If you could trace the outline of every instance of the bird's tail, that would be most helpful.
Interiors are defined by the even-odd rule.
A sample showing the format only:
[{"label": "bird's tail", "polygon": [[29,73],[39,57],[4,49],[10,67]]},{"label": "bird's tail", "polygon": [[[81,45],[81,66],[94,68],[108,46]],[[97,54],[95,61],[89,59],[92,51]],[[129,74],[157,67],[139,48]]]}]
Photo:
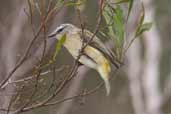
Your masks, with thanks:
[{"label": "bird's tail", "polygon": [[109,62],[107,61],[105,62],[104,60],[104,63],[97,68],[98,71],[101,77],[104,81],[107,95],[107,97],[110,93],[110,87],[109,76],[111,69]]}]

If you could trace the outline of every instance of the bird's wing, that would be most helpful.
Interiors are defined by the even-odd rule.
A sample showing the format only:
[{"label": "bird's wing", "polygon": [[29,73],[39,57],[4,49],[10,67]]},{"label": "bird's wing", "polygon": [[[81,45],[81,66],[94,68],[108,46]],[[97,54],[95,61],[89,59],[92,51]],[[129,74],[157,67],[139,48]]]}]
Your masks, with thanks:
[{"label": "bird's wing", "polygon": [[[104,56],[107,57],[116,68],[119,68],[118,62],[116,62],[116,58],[110,49],[107,48],[102,42],[102,41],[95,36],[91,42],[88,44],[90,45],[98,50],[103,53]],[[88,41],[89,41],[93,34],[89,31],[87,30],[85,30],[84,33],[85,37],[84,35],[85,38],[83,39],[86,44]],[[83,34],[81,32],[80,30],[80,34]]]}]

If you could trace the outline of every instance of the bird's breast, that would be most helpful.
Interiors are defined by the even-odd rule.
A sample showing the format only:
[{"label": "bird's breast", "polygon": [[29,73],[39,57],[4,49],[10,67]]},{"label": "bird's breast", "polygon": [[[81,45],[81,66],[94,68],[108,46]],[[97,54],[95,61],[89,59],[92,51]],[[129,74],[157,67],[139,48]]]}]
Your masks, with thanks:
[{"label": "bird's breast", "polygon": [[78,57],[80,49],[81,49],[82,45],[81,39],[77,38],[74,34],[74,36],[66,36],[68,37],[65,42],[64,45],[64,46],[75,59]]},{"label": "bird's breast", "polygon": [[[87,66],[92,68],[97,69],[97,66],[99,66],[103,67],[104,71],[106,71],[106,73],[109,73],[110,71],[110,66],[109,62],[105,56],[97,49],[89,45],[84,49],[83,54],[80,58],[79,61],[83,64]],[[67,36],[67,38],[64,44],[64,46],[75,59],[77,59],[78,56],[82,47],[82,41],[79,36],[74,34],[74,35]]]}]

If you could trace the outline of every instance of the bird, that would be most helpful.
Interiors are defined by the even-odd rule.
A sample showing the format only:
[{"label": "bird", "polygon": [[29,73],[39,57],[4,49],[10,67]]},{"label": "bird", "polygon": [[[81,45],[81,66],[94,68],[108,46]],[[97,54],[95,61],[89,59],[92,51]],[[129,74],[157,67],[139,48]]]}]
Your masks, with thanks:
[{"label": "bird", "polygon": [[58,40],[60,40],[63,35],[66,34],[66,39],[63,45],[67,50],[73,57],[75,59],[77,59],[83,46],[83,42],[84,44],[88,43],[86,47],[83,49],[81,54],[78,60],[79,63],[95,70],[99,73],[104,82],[106,90],[106,94],[109,95],[111,90],[109,79],[110,77],[111,67],[111,63],[117,68],[119,68],[119,64],[117,63],[111,50],[107,48],[101,40],[96,36],[93,37],[91,42],[90,40],[93,35],[93,33],[92,33],[86,29],[84,30],[81,29],[72,24],[68,23],[64,23],[64,24],[59,25],[53,32],[48,35],[49,38],[54,38]]}]

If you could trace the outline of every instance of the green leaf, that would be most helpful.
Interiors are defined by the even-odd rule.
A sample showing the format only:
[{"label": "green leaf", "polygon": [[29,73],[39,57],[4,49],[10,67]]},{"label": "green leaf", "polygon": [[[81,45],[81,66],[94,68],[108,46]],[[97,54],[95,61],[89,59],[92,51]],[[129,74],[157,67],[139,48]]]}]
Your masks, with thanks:
[{"label": "green leaf", "polygon": [[112,4],[117,4],[126,3],[130,1],[128,0],[121,0],[117,1],[114,3]]},{"label": "green leaf", "polygon": [[100,33],[103,37],[108,38],[108,35],[105,33],[101,31],[100,32]]},{"label": "green leaf", "polygon": [[112,38],[116,35],[115,34],[113,30],[113,15],[114,13],[112,9],[107,5],[105,7],[105,12],[104,10],[103,15],[105,19],[106,23],[108,26],[109,33],[108,33],[111,38]]},{"label": "green leaf", "polygon": [[145,10],[143,2],[142,4],[142,10],[140,22],[140,26],[143,24],[145,15]]},{"label": "green leaf", "polygon": [[119,7],[121,6],[117,6],[115,10],[114,21],[113,19],[114,23],[114,29],[113,27],[114,30],[117,43],[118,46],[121,47],[122,47],[124,39],[124,34],[125,36],[124,30],[125,32],[124,27],[123,12],[121,8]]},{"label": "green leaf", "polygon": [[54,62],[57,55],[61,49],[62,45],[65,43],[66,39],[66,33],[62,35],[62,36],[56,45],[56,48],[53,56],[53,60]]},{"label": "green leaf", "polygon": [[63,6],[64,2],[64,0],[60,0],[56,2],[54,7],[53,10],[55,10]]},{"label": "green leaf", "polygon": [[152,28],[152,23],[148,22],[150,23],[144,23],[139,29],[139,31],[137,31],[136,36],[136,37],[142,35],[143,32],[150,30],[151,26]]},{"label": "green leaf", "polygon": [[130,13],[132,9],[134,0],[129,0],[129,6],[128,10],[127,21],[130,15]]},{"label": "green leaf", "polygon": [[139,36],[144,32],[150,29],[152,25],[152,23],[148,22],[150,23],[144,23],[145,13],[145,9],[143,3],[142,4],[142,9],[140,21],[138,25],[138,27],[135,34],[135,38]]},{"label": "green leaf", "polygon": [[82,5],[87,1],[85,0],[79,0],[75,2],[73,1],[68,1],[64,4],[67,6],[78,6]]},{"label": "green leaf", "polygon": [[116,46],[120,48],[123,46],[125,33],[124,21],[123,16],[123,12],[119,5],[118,4],[116,8],[111,7],[110,5],[106,5],[103,14],[104,17],[107,25],[108,25],[108,35],[111,39],[112,37],[115,42],[116,40]]},{"label": "green leaf", "polygon": [[138,33],[139,32],[141,27],[143,24],[145,15],[145,11],[143,3],[142,4],[142,10],[139,24],[138,25],[135,36],[136,37]]}]

